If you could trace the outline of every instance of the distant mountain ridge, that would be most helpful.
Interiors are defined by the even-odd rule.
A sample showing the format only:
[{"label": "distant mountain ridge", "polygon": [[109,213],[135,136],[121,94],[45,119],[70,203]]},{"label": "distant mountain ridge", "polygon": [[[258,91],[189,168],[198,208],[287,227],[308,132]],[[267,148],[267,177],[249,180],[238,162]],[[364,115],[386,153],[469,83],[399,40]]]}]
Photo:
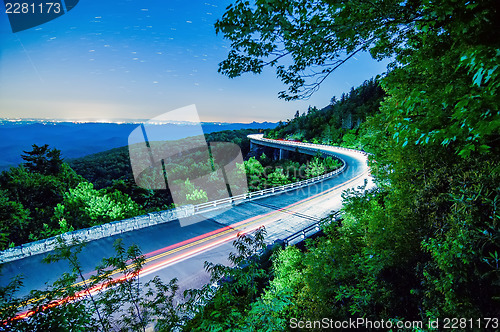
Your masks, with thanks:
[{"label": "distant mountain ridge", "polygon": [[[103,121],[95,120],[79,120],[57,119],[33,118],[0,118],[0,126],[7,124],[14,124],[21,125],[37,123],[46,124],[71,123],[74,124],[136,124],[136,125],[144,123],[153,124],[176,124],[195,125],[195,122],[183,121],[160,121],[162,120],[152,121],[149,119],[116,119],[112,121],[101,120]],[[215,121],[200,122],[204,125],[252,125],[256,124],[261,125],[275,125],[278,123],[263,121],[265,122],[258,122],[254,121],[250,123],[235,123]]]},{"label": "distant mountain ridge", "polygon": [[[0,121],[0,170],[5,170],[12,166],[16,166],[22,161],[21,154],[25,151],[31,150],[32,144],[42,145],[47,144],[62,151],[62,158],[75,158],[127,145],[129,134],[136,128],[139,123],[67,122],[56,120],[32,119],[20,119],[16,120],[4,119]],[[265,122],[261,123],[230,123],[204,122],[202,126],[204,133],[209,133],[226,130],[251,129],[268,129],[276,127],[276,123]],[[162,123],[157,126],[163,126],[171,139],[179,139],[185,137],[185,127],[193,124]]]}]

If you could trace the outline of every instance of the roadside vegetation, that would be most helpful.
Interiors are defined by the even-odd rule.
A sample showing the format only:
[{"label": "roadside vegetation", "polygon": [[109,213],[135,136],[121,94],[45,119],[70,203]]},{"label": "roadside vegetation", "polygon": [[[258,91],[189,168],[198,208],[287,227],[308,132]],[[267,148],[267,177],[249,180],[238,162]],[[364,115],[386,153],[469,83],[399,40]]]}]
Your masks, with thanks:
[{"label": "roadside vegetation", "polygon": [[76,229],[89,227],[115,220],[123,219],[143,213],[143,209],[127,195],[113,188],[97,189],[74,171],[70,166],[62,161],[59,150],[50,148],[46,145],[41,146],[33,145],[33,150],[26,152],[23,156],[25,163],[19,166],[3,172],[0,176],[0,199],[2,208],[0,214],[0,250],[9,247],[50,237]]},{"label": "roadside vegetation", "polygon": [[[70,267],[70,271],[44,290],[33,290],[25,297],[18,297],[16,293],[23,284],[22,276],[17,276],[5,287],[0,288],[0,331],[145,331],[153,327],[155,331],[190,331],[194,329],[211,330],[212,325],[222,319],[222,315],[244,309],[268,286],[272,267],[271,256],[282,247],[278,244],[269,247],[264,244],[265,228],[260,228],[251,235],[240,234],[233,244],[236,250],[230,256],[229,260],[233,266],[205,263],[212,281],[201,289],[190,289],[179,295],[177,278],[166,282],[156,276],[145,283],[139,274],[147,260],[136,245],[125,247],[119,238],[114,244],[115,254],[109,257],[104,258],[91,274],[83,273],[79,254],[86,245],[78,242],[66,243],[59,238],[57,248],[42,261],[48,264],[58,261],[66,261]],[[233,319],[224,324],[229,327],[238,322]],[[94,292],[97,287],[107,291]],[[209,308],[211,313],[205,314]]]},{"label": "roadside vegetation", "polygon": [[[212,330],[287,330],[291,320],[312,321],[327,318],[339,321],[359,318],[393,322],[422,321],[421,330],[432,330],[427,324],[438,319],[442,322],[445,317],[461,317],[469,321],[456,328],[468,330],[486,329],[484,317],[500,317],[500,216],[498,206],[500,199],[500,93],[500,44],[499,13],[492,1],[470,2],[389,2],[385,1],[313,2],[305,0],[249,2],[241,0],[231,6],[215,26],[233,45],[228,58],[221,63],[220,71],[232,78],[247,72],[259,73],[267,67],[276,68],[277,75],[289,87],[279,95],[287,100],[306,97],[345,60],[366,49],[375,59],[390,58],[392,62],[387,74],[349,93],[354,96],[370,91],[367,106],[349,117],[343,110],[348,104],[340,100],[333,103],[328,110],[311,110],[282,124],[267,135],[272,138],[313,140],[359,148],[371,153],[370,165],[377,187],[369,191],[359,190],[344,193],[342,220],[324,226],[325,236],[308,243],[304,251],[290,246],[274,256],[269,286],[244,305],[239,300],[237,309],[226,304],[203,314],[210,317]],[[281,62],[286,55],[293,59],[293,63]],[[496,321],[488,329],[499,329]],[[201,321],[197,330],[204,330]],[[379,84],[383,92],[374,87]]]}]

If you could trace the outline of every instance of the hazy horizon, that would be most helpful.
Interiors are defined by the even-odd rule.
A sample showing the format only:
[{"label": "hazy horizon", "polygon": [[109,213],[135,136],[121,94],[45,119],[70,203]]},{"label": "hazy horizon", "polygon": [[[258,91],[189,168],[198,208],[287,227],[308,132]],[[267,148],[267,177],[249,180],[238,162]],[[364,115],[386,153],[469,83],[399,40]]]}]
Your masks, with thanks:
[{"label": "hazy horizon", "polygon": [[[87,119],[78,119],[44,118],[28,118],[30,117],[22,118],[14,118],[0,117],[0,122],[12,122],[35,121],[57,122],[80,123],[97,123],[128,124],[136,124],[146,122],[151,120],[149,119],[124,119],[102,120],[89,118]],[[268,123],[275,124],[280,121],[261,121],[239,122],[215,121],[201,121],[201,123],[232,124],[251,124],[255,123],[260,124]],[[150,122],[150,124],[170,124],[191,123],[195,124],[198,122],[184,121],[157,121],[153,122]]]},{"label": "hazy horizon", "polygon": [[[63,158],[75,158],[119,147],[127,146],[129,142],[129,137],[133,130],[140,126],[140,123],[126,122],[122,123],[106,122],[72,122],[68,121],[52,122],[46,120],[40,121],[0,121],[0,149],[2,153],[0,157],[0,171],[5,170],[22,162],[21,154],[25,151],[30,151],[33,144],[42,145],[47,144],[51,147],[61,150]],[[162,138],[174,140],[190,136],[191,129],[200,123],[158,123],[154,124],[148,123],[148,127],[162,133]],[[250,129],[254,130],[274,128],[277,123],[234,123],[202,122],[201,126],[204,134],[227,130]]]}]

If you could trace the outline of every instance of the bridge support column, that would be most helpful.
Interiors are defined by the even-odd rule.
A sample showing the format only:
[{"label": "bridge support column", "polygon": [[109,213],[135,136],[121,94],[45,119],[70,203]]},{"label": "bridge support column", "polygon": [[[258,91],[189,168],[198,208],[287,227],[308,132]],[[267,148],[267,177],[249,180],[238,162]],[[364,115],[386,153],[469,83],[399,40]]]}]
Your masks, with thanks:
[{"label": "bridge support column", "polygon": [[289,151],[284,149],[279,149],[279,160],[285,159],[289,158]]}]

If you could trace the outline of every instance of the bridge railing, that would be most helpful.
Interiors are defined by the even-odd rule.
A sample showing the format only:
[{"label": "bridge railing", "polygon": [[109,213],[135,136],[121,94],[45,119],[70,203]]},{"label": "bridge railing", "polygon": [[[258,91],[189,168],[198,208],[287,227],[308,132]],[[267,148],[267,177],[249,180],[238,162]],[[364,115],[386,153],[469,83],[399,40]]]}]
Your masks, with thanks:
[{"label": "bridge railing", "polygon": [[195,213],[213,209],[224,205],[228,205],[240,203],[244,201],[248,201],[266,196],[283,193],[313,184],[342,173],[346,167],[346,162],[339,158],[342,162],[342,166],[336,170],[316,177],[284,185],[247,193],[226,198],[212,201],[195,205],[194,208]]},{"label": "bridge railing", "polygon": [[211,210],[225,205],[238,204],[242,202],[276,194],[280,194],[289,191],[310,185],[331,177],[335,176],[343,172],[346,168],[346,163],[342,158],[338,157],[332,149],[352,152],[361,154],[366,156],[367,152],[342,147],[338,147],[327,145],[285,141],[270,139],[265,139],[260,135],[249,135],[248,137],[253,140],[260,141],[266,144],[294,146],[299,146],[306,150],[313,152],[319,151],[325,155],[332,156],[338,159],[342,162],[342,167],[332,172],[308,179],[280,186],[247,193],[226,198],[212,201],[195,205],[194,208],[195,213]]},{"label": "bridge railing", "polygon": [[[250,139],[260,141],[266,143],[274,143],[280,145],[296,146],[311,147],[311,150],[317,151],[321,148],[331,149],[332,148],[339,150],[347,151],[361,154],[366,156],[368,153],[364,151],[357,150],[343,147],[329,145],[323,144],[319,144],[299,142],[273,139],[263,138],[261,133],[254,135],[250,135],[248,136]],[[322,152],[327,152],[323,150]]]},{"label": "bridge railing", "polygon": [[[327,224],[331,222],[331,219],[330,222],[326,221],[323,221],[317,222],[297,232],[290,235],[284,239],[283,240],[285,246],[287,246],[295,244],[304,240],[308,237],[320,231],[323,224]],[[340,213],[340,212],[336,211],[332,216],[334,220],[338,220]]]}]

